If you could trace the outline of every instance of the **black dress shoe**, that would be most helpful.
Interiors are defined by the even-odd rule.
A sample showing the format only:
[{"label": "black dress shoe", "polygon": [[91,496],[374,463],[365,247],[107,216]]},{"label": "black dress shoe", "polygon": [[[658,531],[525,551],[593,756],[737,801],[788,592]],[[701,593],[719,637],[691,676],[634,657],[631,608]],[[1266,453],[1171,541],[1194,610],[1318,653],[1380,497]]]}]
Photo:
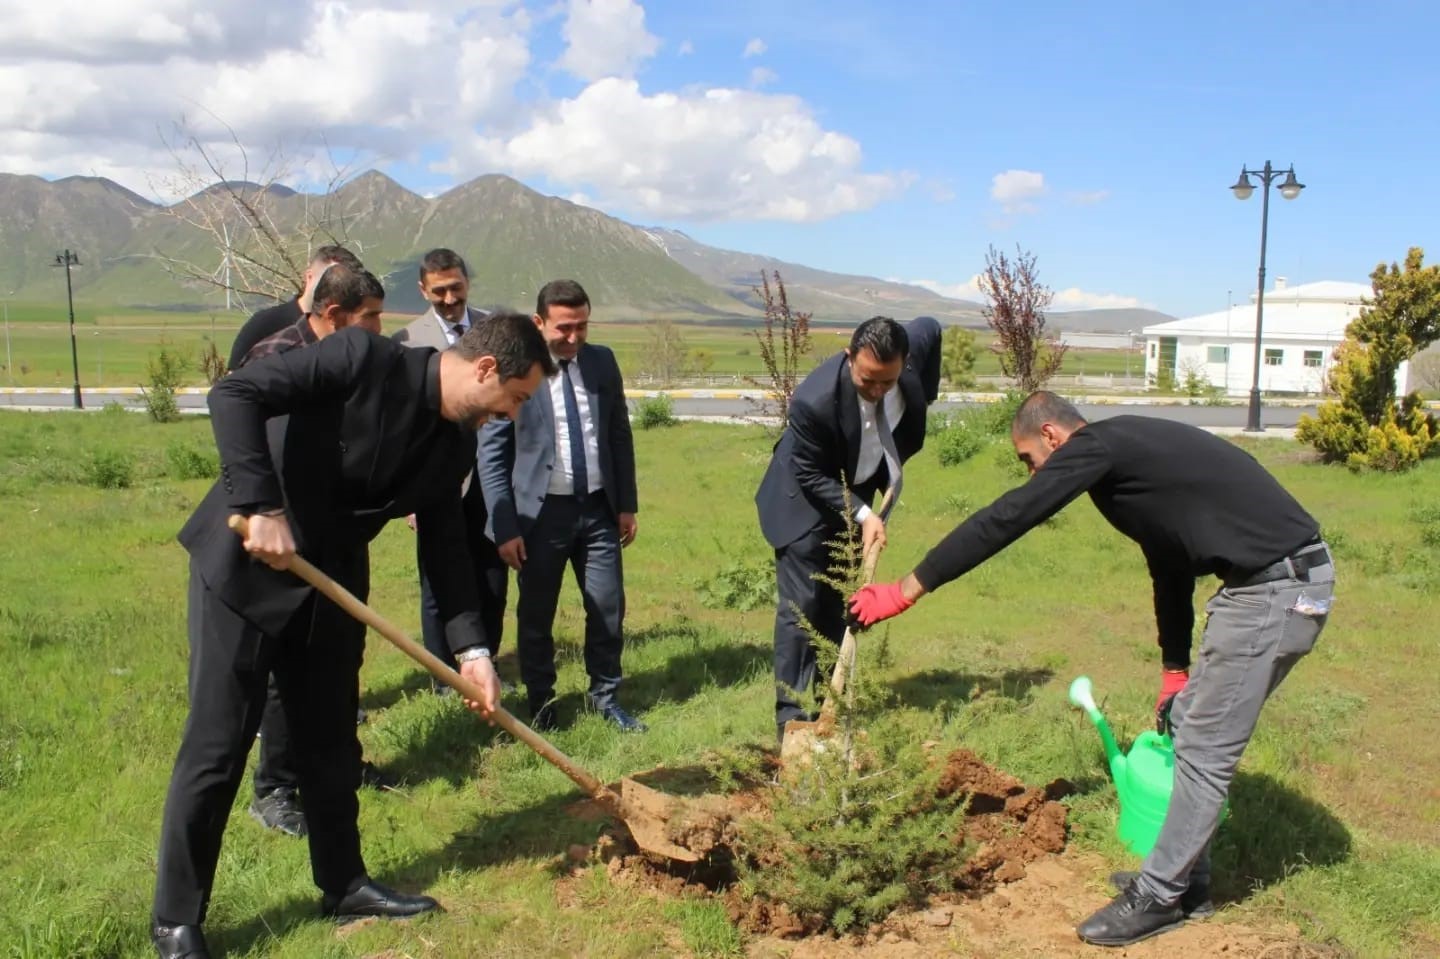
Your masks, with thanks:
[{"label": "black dress shoe", "polygon": [[[1217,911],[1211,897],[1208,883],[1202,884],[1192,882],[1177,903],[1186,919],[1202,920],[1212,917]],[[1122,891],[1139,877],[1139,873],[1132,871],[1118,871],[1110,875],[1110,882],[1117,892]]]},{"label": "black dress shoe", "polygon": [[297,838],[306,836],[308,831],[305,815],[295,790],[288,787],[280,787],[262,796],[257,796],[252,802],[248,810],[250,815],[265,827]]},{"label": "black dress shoe", "polygon": [[199,925],[170,925],[154,921],[151,928],[151,937],[160,959],[210,959],[210,953],[202,931]]},{"label": "black dress shoe", "polygon": [[1136,884],[1130,883],[1107,905],[1082,922],[1076,929],[1079,938],[1088,943],[1105,946],[1126,946],[1180,927],[1184,922],[1184,915],[1178,904],[1166,906],[1138,891]]},{"label": "black dress shoe", "polygon": [[343,922],[366,917],[405,918],[436,910],[439,906],[438,902],[429,896],[405,894],[368,880],[344,896],[324,895],[321,904],[321,915],[336,918]]},{"label": "black dress shoe", "polygon": [[362,761],[360,773],[360,785],[380,790],[391,790],[395,788],[396,782],[376,765],[368,761]]},{"label": "black dress shoe", "polygon": [[642,722],[630,715],[618,705],[612,704],[598,709],[601,717],[625,733],[642,733],[647,731],[648,727]]},{"label": "black dress shoe", "polygon": [[558,729],[559,724],[554,702],[548,702],[542,706],[530,708],[531,716],[529,725],[537,732],[552,732]]}]

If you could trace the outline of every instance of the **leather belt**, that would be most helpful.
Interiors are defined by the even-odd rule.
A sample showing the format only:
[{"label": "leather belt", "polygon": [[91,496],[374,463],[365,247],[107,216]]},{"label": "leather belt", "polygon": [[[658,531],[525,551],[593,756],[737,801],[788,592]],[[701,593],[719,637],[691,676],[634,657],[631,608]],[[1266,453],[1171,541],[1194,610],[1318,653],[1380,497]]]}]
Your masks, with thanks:
[{"label": "leather belt", "polygon": [[1310,570],[1333,563],[1328,546],[1317,536],[1292,553],[1261,569],[1250,571],[1235,571],[1225,578],[1224,585],[1230,588],[1240,588],[1254,586],[1280,580],[1292,579],[1308,581]]}]

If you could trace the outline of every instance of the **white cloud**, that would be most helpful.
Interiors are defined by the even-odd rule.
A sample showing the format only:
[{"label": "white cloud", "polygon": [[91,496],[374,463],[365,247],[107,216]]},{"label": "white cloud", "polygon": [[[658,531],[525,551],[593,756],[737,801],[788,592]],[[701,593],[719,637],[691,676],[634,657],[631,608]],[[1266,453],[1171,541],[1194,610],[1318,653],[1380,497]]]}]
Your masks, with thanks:
[{"label": "white cloud", "polygon": [[579,78],[588,82],[611,76],[632,77],[640,63],[654,55],[659,47],[659,39],[645,30],[645,10],[633,0],[569,0],[568,12],[562,31],[567,47],[559,62],[560,66]]},{"label": "white cloud", "polygon": [[1074,205],[1095,205],[1109,198],[1110,190],[1101,189],[1099,190],[1073,192],[1067,196],[1067,200]]},{"label": "white cloud", "polygon": [[978,286],[978,274],[967,281],[952,283],[946,283],[930,279],[918,279],[912,280],[896,279],[892,282],[905,283],[931,290],[939,295],[956,299],[975,301],[983,301],[984,297]]},{"label": "white cloud", "polygon": [[[637,0],[568,0],[528,9],[515,0],[434,0],[421,5],[392,0],[149,0],[52,0],[0,0],[0,169],[16,173],[107,176],[137,192],[168,200],[186,193],[162,137],[182,145],[192,136],[222,161],[226,178],[266,179],[283,165],[280,181],[303,189],[325,184],[334,172],[333,156],[349,168],[424,163],[456,182],[495,171],[538,180],[557,194],[618,212],[668,218],[813,221],[874,206],[907,188],[911,176],[903,172],[865,170],[860,142],[825,126],[805,99],[763,91],[776,74],[756,64],[751,89],[688,87],[642,91],[632,75],[660,47]],[[559,101],[544,95],[545,64],[533,62],[532,41],[563,41],[562,66],[588,81],[581,93]],[[244,169],[231,136],[245,146],[251,166]],[[758,37],[745,48],[753,57],[766,49]]]},{"label": "white cloud", "polygon": [[767,51],[768,47],[766,43],[763,39],[757,37],[749,40],[745,46],[742,54],[742,58],[749,58],[763,55]]},{"label": "white cloud", "polygon": [[805,102],[797,97],[721,88],[683,93],[642,94],[636,82],[610,78],[592,84],[573,99],[563,100],[535,118],[529,128],[510,138],[485,138],[475,144],[475,160],[527,176],[543,176],[552,181],[591,188],[602,205],[652,216],[691,219],[769,219],[811,221],[872,206],[902,189],[909,181],[902,175],[861,173],[861,146],[851,138],[822,128]]},{"label": "white cloud", "polygon": [[677,52],[677,56],[688,56],[694,53],[694,44],[688,39],[681,42],[678,47]]},{"label": "white cloud", "polygon": [[[1048,310],[1061,312],[1099,309],[1144,308],[1149,305],[1135,297],[1112,293],[1095,293],[1075,287],[1054,291],[1054,298]],[[928,279],[893,279],[893,281],[922,287],[947,297],[984,303],[986,299],[979,285],[979,274],[962,282],[945,282]]]},{"label": "white cloud", "polygon": [[1054,298],[1051,305],[1051,310],[1070,311],[1100,309],[1141,308],[1147,306],[1144,302],[1135,297],[1111,293],[1095,293],[1072,287],[1054,292]]},{"label": "white cloud", "polygon": [[1033,212],[1034,206],[1030,201],[1045,193],[1044,175],[1038,172],[1011,169],[993,176],[990,196],[1008,213],[1025,212]]}]

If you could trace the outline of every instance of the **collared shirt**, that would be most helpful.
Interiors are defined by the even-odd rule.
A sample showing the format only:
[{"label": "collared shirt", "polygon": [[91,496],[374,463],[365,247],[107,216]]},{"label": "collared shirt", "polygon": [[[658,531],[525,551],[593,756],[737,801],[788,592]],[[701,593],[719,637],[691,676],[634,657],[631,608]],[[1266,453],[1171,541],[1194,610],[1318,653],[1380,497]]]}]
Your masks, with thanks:
[{"label": "collared shirt", "polygon": [[[471,323],[471,317],[468,306],[464,311],[460,320],[455,323],[445,320],[432,306],[432,312],[441,328],[442,334],[445,338],[447,343],[452,346],[458,341],[460,335],[469,330]],[[459,336],[453,328],[457,325],[461,327]]]},{"label": "collared shirt", "polygon": [[319,341],[309,322],[309,315],[301,315],[298,321],[261,340],[249,349],[236,368],[238,368],[263,357],[310,345]]},{"label": "collared shirt", "polygon": [[[548,385],[555,423],[554,438],[555,461],[547,493],[554,495],[571,495],[575,492],[570,446],[570,425],[567,420],[561,369],[561,360],[552,355],[557,367],[557,373],[549,379]],[[573,385],[581,423],[582,439],[584,445],[588,492],[594,492],[603,488],[599,462],[598,435],[589,397],[583,382],[578,357],[568,363],[568,374]]]},{"label": "collared shirt", "polygon": [[[874,476],[885,453],[879,437],[876,414],[876,404],[868,401],[857,394],[861,425],[860,446],[855,474],[852,482],[857,485],[865,482]],[[886,419],[892,433],[905,411],[905,400],[897,385],[885,394],[881,401],[885,404]],[[896,462],[887,463],[892,480],[899,472],[900,464]]]}]

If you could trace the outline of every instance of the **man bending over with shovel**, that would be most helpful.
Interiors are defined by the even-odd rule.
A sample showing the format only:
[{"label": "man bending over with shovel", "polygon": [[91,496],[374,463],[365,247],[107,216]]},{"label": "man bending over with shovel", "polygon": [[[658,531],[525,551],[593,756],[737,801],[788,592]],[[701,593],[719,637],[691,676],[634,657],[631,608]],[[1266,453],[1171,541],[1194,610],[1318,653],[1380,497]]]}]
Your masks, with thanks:
[{"label": "man bending over with shovel", "polygon": [[[436,909],[436,900],[387,888],[370,880],[361,857],[357,822],[360,751],[354,725],[365,628],[285,569],[297,552],[363,601],[369,590],[368,544],[391,518],[421,515],[421,549],[443,573],[432,582],[449,644],[459,654],[481,645],[480,614],[464,540],[460,490],[476,459],[475,429],[491,416],[510,416],[553,369],[545,343],[528,316],[508,312],[474,327],[445,352],[402,346],[359,327],[347,328],[309,347],[259,359],[218,382],[208,396],[222,474],[179,535],[190,556],[189,617],[189,715],[167,795],[158,860],[151,937],[162,959],[209,957],[201,927],[208,906],[224,828],[261,715],[269,672],[274,671],[296,749],[301,791],[308,814],[312,873],[322,893],[321,913],[343,920],[365,916],[404,917]],[[460,672],[487,694],[471,707],[487,716],[498,704],[498,681],[488,658],[466,655]],[[230,514],[249,516],[244,543],[226,527]],[[267,431],[267,419],[289,414],[286,429]]]},{"label": "man bending over with shovel", "polygon": [[[1089,425],[1070,403],[1047,391],[1030,395],[1015,416],[1011,440],[1032,478],[960,524],[903,580],[859,589],[850,608],[863,627],[907,611],[921,597],[973,569],[1087,491],[1102,516],[1140,546],[1151,575],[1163,670],[1156,722],[1174,730],[1175,774],[1173,793],[1162,832],[1138,874],[1116,874],[1120,894],[1076,928],[1081,939],[1098,945],[1123,946],[1172,929],[1209,910],[1210,845],[1226,794],[1265,700],[1315,643],[1325,623],[1333,592],[1334,568],[1317,523],[1250,455],[1227,441],[1188,425],[1126,414]],[[1194,586],[1201,575],[1216,575],[1223,583],[1209,601],[1198,661],[1191,672]]]}]

